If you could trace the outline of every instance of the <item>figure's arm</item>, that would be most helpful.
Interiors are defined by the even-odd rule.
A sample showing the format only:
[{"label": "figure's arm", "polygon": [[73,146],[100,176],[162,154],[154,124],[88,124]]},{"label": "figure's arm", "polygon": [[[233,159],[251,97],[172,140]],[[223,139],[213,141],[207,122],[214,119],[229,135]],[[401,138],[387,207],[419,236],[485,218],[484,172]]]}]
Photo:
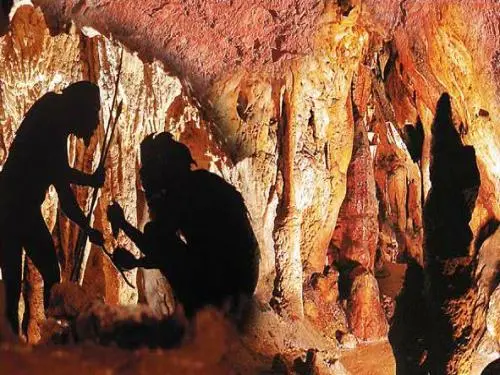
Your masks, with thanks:
[{"label": "figure's arm", "polygon": [[140,250],[144,253],[144,249],[148,246],[148,242],[146,238],[145,234],[128,222],[125,218],[123,210],[117,202],[113,202],[107,209],[107,217],[110,222],[112,227],[113,234],[116,238],[120,229],[129,237]]},{"label": "figure's arm", "polygon": [[88,174],[71,167],[68,162],[67,138],[59,138],[53,145],[54,171],[57,175],[56,178],[57,182],[64,184],[75,184],[84,186],[103,187],[105,176],[104,166],[100,164],[93,174]]},{"label": "figure's arm", "polygon": [[76,169],[68,167],[66,174],[67,181],[72,184],[75,184],[85,186],[91,186],[97,188],[102,187],[104,183],[105,175],[103,166],[99,166],[93,174],[87,174]]},{"label": "figure's arm", "polygon": [[158,263],[154,261],[149,257],[145,256],[137,259],[134,255],[124,248],[118,246],[113,253],[112,258],[113,262],[117,268],[124,270],[129,270],[134,268],[139,267],[150,269],[154,269],[158,268]]},{"label": "figure's arm", "polygon": [[148,242],[146,236],[138,229],[131,225],[128,221],[124,220],[123,224],[122,224],[121,228],[125,234],[129,237],[140,250],[144,253],[148,245]]},{"label": "figure's arm", "polygon": [[67,217],[70,219],[83,229],[88,229],[87,219],[78,204],[69,184],[57,183],[55,186],[59,199],[61,206],[61,208]]},{"label": "figure's arm", "polygon": [[150,257],[146,256],[145,256],[138,259],[138,267],[141,267],[147,269],[157,269],[160,267],[159,266],[158,262],[157,262]]},{"label": "figure's arm", "polygon": [[98,245],[102,246],[104,242],[102,234],[98,231],[92,228],[88,223],[87,219],[78,204],[69,184],[60,182],[55,184],[56,191],[57,191],[62,210],[68,218],[74,222],[84,230],[88,233],[90,241]]}]

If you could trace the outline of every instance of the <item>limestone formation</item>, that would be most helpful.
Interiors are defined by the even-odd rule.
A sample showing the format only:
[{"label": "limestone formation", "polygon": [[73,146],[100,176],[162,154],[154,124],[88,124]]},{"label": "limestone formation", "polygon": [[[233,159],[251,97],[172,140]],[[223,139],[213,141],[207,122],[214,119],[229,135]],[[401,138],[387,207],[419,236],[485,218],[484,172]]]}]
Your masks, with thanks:
[{"label": "limestone formation", "polygon": [[497,345],[500,345],[500,289],[498,286],[490,297],[489,306],[487,316],[487,330],[489,335],[496,341]]},{"label": "limestone formation", "polygon": [[380,302],[379,289],[375,277],[368,271],[359,266],[350,272],[349,277],[351,281],[350,293],[347,305],[347,317],[351,328],[355,336],[359,339],[365,341],[373,341],[380,340],[386,337],[388,331],[388,327],[384,312]]},{"label": "limestone formation", "polygon": [[376,196],[373,161],[369,148],[369,143],[366,129],[362,121],[358,119],[355,126],[353,153],[347,173],[347,193],[341,207],[332,240],[335,246],[340,249],[338,257],[338,263],[354,262],[373,272],[379,233],[378,220],[378,202]]},{"label": "limestone formation", "polygon": [[342,308],[339,297],[339,287],[338,283],[339,275],[338,271],[332,268],[326,268],[324,272],[314,274],[311,278],[310,285],[306,286],[304,290],[304,311],[305,315],[318,329],[329,337],[337,337],[337,332],[348,332],[349,330],[345,313]]}]

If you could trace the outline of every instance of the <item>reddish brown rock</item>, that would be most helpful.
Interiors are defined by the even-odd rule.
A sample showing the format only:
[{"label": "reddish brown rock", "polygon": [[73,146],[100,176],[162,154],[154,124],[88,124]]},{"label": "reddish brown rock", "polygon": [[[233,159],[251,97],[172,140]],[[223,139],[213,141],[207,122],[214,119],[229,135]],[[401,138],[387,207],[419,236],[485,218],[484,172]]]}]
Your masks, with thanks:
[{"label": "reddish brown rock", "polygon": [[[339,22],[335,6],[324,14],[324,20],[315,40],[318,52],[295,60],[291,70],[283,72],[282,76],[242,72],[215,84],[214,106],[221,131],[224,135],[242,182],[241,187],[254,222],[263,257],[258,294],[268,301],[271,295],[293,317],[303,317],[303,300],[302,285],[313,273],[322,271],[325,265],[326,252],[345,191],[345,175],[351,155],[353,122],[350,94],[352,77],[358,66],[360,53],[366,41],[364,32],[356,27],[357,14],[353,12]],[[334,74],[332,67],[342,65],[346,67],[341,74]]]},{"label": "reddish brown rock", "polygon": [[346,196],[342,204],[334,233],[332,239],[333,244],[339,249],[338,261],[342,263],[349,262],[355,262],[373,272],[374,267],[378,236],[378,202],[376,196],[375,183],[373,171],[373,160],[370,152],[366,129],[362,121],[358,120],[355,127],[355,134],[352,158],[347,173],[347,187]]},{"label": "reddish brown rock", "polygon": [[[500,9],[497,3],[482,1],[466,1],[458,3],[438,1],[432,3],[412,1],[384,1],[384,8],[379,1],[366,1],[364,5],[364,21],[369,23],[388,39],[393,38],[385,88],[394,109],[395,127],[402,129],[406,122],[415,123],[418,115],[423,124],[425,138],[421,163],[424,199],[431,188],[429,173],[431,134],[430,128],[437,100],[443,91],[449,92],[453,100],[453,117],[463,143],[474,147],[481,176],[481,186],[475,210],[470,225],[474,233],[490,218],[499,216],[498,159],[499,141],[490,117],[492,112],[499,112],[498,91],[499,87],[497,51],[500,43],[498,28]],[[485,296],[481,288],[473,290],[474,281],[472,274],[476,271],[473,266],[442,265],[441,271],[450,273],[440,277],[435,274],[436,280],[430,291],[445,283],[455,294],[448,300],[437,292],[430,300],[436,299],[436,311],[443,311],[449,316],[448,331],[444,335],[450,342],[451,353],[445,373],[470,373],[470,352],[476,344],[476,338],[484,316]],[[473,302],[477,300],[477,310],[472,311]],[[478,249],[470,248],[470,256]],[[444,340],[439,345],[444,347]]]},{"label": "reddish brown rock", "polygon": [[71,0],[61,0],[55,1],[37,0],[33,2],[43,7],[54,30],[61,31],[72,19],[79,26],[89,26],[108,36],[112,35],[132,49],[139,52],[142,58],[150,61],[154,59],[162,61],[175,73],[187,79],[203,97],[213,82],[239,69],[278,72],[294,58],[311,52],[311,46],[320,15],[325,9],[325,3],[311,0],[278,0],[270,2],[253,3],[244,0],[220,1],[179,0],[161,3],[152,0],[132,2],[126,0],[112,1],[96,1],[90,4]]},{"label": "reddish brown rock", "polygon": [[477,264],[475,276],[475,283],[477,286],[477,293],[475,297],[474,319],[472,325],[472,335],[476,337],[484,335],[477,349],[480,354],[491,354],[499,351],[500,347],[500,335],[499,318],[500,294],[498,284],[498,267],[500,256],[498,249],[500,249],[500,230],[495,227],[499,224],[493,221],[491,223],[484,226],[485,230],[481,234],[487,238],[477,239],[476,247],[481,245],[477,255]]},{"label": "reddish brown rock", "polygon": [[497,345],[500,345],[500,287],[497,287],[490,297],[489,303],[486,324],[487,322],[487,329],[490,336],[496,341]]},{"label": "reddish brown rock", "polygon": [[[387,0],[382,7],[379,1],[370,0],[363,3],[363,22],[376,30],[389,39],[393,38],[392,47],[393,58],[391,65],[397,73],[399,84],[390,84],[391,99],[401,126],[407,121],[415,123],[417,114],[423,123],[425,133],[429,134],[435,105],[441,93],[448,92],[457,103],[454,113],[457,125],[463,122],[462,137],[465,143],[474,146],[480,163],[482,182],[489,180],[490,188],[481,190],[479,199],[489,213],[499,217],[499,190],[500,172],[498,152],[500,143],[492,116],[497,117],[500,112],[500,66],[499,62],[500,32],[496,26],[500,19],[500,4],[493,2],[468,0],[457,3],[441,0],[431,3],[427,2]],[[424,146],[422,165],[424,180],[424,192],[428,192],[430,185],[428,172],[430,152],[430,138]],[[479,115],[480,109],[487,110],[489,117]]]},{"label": "reddish brown rock", "polygon": [[[124,79],[120,91],[127,104],[117,146],[113,146],[108,187],[104,189],[94,221],[107,231],[103,208],[113,198],[127,202],[126,217],[139,222],[139,199],[136,194],[137,145],[146,133],[167,128],[192,147],[202,166],[209,166],[236,184],[246,198],[262,251],[262,269],[258,293],[260,300],[268,301],[275,285],[278,296],[293,317],[301,317],[310,297],[304,293],[303,283],[324,267],[325,254],[345,192],[345,175],[350,159],[354,125],[362,116],[367,130],[374,134],[375,178],[379,191],[381,252],[393,261],[403,253],[421,261],[421,185],[426,194],[431,187],[429,176],[430,128],[436,101],[443,90],[451,93],[463,143],[475,146],[481,173],[481,191],[470,226],[475,233],[487,218],[499,218],[500,144],[496,124],[499,117],[499,5],[495,2],[467,0],[458,3],[444,0],[429,2],[395,0],[350,2],[361,6],[350,11],[346,1],[338,10],[333,2],[297,1],[274,1],[263,4],[240,1],[170,2],[156,7],[157,2],[38,0],[54,29],[64,29],[71,17],[81,26],[90,26],[116,38],[147,59],[156,58],[162,63],[146,64],[125,51]],[[102,37],[90,40],[73,32],[50,37],[38,13],[26,12],[2,41],[2,86],[0,116],[2,122],[0,160],[4,161],[17,126],[26,108],[48,88],[58,90],[70,81],[86,77],[98,81],[103,91],[103,103],[109,104],[120,49]],[[126,287],[101,253],[94,248],[88,259],[88,291],[105,296],[108,303],[131,303],[138,296]],[[419,116],[426,135],[420,167],[411,164],[400,140],[405,124],[416,124]],[[69,222],[58,217],[56,235],[64,277],[70,271],[75,231]],[[478,297],[466,291],[463,297],[443,306],[451,316],[457,316],[458,332],[467,327],[471,313],[468,302]],[[86,151],[72,139],[69,152],[76,167],[92,171],[96,144]],[[189,84],[214,104],[203,105],[203,112],[190,95]],[[163,63],[186,79],[184,89],[178,79],[166,75]],[[387,122],[391,122],[394,144],[382,138],[388,134]],[[40,289],[40,281],[29,275],[35,295]],[[78,190],[81,204],[86,204],[88,191]],[[225,158],[218,141],[226,146],[232,162]],[[216,119],[216,124],[206,122],[200,112]],[[349,223],[359,239],[362,228]],[[471,275],[473,268],[458,267]],[[56,214],[51,212],[44,215],[55,220]],[[55,195],[47,196],[58,207]],[[371,257],[354,255],[366,262]],[[364,247],[355,242],[351,249]],[[356,201],[371,200],[371,195]],[[29,302],[36,307],[36,297]]]},{"label": "reddish brown rock", "polygon": [[81,313],[89,308],[94,301],[102,301],[101,297],[90,294],[82,287],[75,283],[67,282],[63,282],[55,285],[51,291],[50,305],[47,309],[48,315],[53,317],[71,319],[76,318]]},{"label": "reddish brown rock", "polygon": [[389,323],[391,323],[395,313],[396,303],[395,299],[391,297],[384,294],[381,297],[381,301],[382,307],[385,313],[386,318]]},{"label": "reddish brown rock", "polygon": [[336,337],[337,331],[348,332],[348,326],[345,314],[339,303],[339,288],[338,281],[339,275],[338,271],[332,268],[326,268],[323,273],[313,274],[310,283],[304,289],[304,314],[318,329],[329,337]]},{"label": "reddish brown rock", "polygon": [[382,256],[386,261],[395,262],[410,256],[422,264],[423,260],[422,248],[423,230],[421,208],[421,180],[418,165],[413,162],[402,138],[392,123],[388,122],[384,124],[379,123],[375,127],[378,137],[377,152],[375,158],[375,179],[377,184],[380,213],[379,217],[380,223],[380,229],[379,248]]},{"label": "reddish brown rock", "polygon": [[[23,374],[50,373],[56,375],[89,373],[93,374],[120,373],[126,375],[161,375],[168,371],[190,375],[201,374],[214,375],[236,373],[258,373],[263,366],[252,359],[233,329],[218,311],[206,310],[197,315],[190,329],[190,336],[182,347],[169,350],[143,348],[135,351],[118,349],[115,345],[107,347],[93,344],[62,346],[43,346],[34,347],[1,345],[0,350],[0,361],[2,365],[2,372],[9,374]],[[104,317],[126,317],[128,308],[123,307],[99,311],[108,314]],[[109,321],[103,321],[103,330],[112,327]],[[88,330],[89,335],[96,331]],[[242,357],[246,362],[241,361],[237,364]],[[147,313],[143,317],[147,321]],[[136,307],[137,312],[142,310]],[[92,329],[98,328],[95,324]],[[140,319],[137,313],[136,319]]]},{"label": "reddish brown rock", "polygon": [[338,331],[336,335],[337,339],[339,343],[343,349],[355,349],[358,343],[358,341],[354,335],[350,333]]},{"label": "reddish brown rock", "polygon": [[359,266],[350,272],[351,286],[347,306],[347,317],[352,331],[357,338],[364,341],[373,341],[382,339],[386,337],[388,332],[388,327],[384,312],[381,305],[379,289],[375,277],[368,271]]}]

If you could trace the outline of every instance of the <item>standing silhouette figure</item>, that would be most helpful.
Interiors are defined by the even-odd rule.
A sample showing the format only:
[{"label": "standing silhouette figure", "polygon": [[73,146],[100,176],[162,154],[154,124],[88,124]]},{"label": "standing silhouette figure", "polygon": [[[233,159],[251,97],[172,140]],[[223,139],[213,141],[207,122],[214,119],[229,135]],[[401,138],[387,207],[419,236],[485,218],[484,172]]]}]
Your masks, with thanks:
[{"label": "standing silhouette figure", "polygon": [[141,166],[140,175],[149,208],[151,221],[145,226],[144,233],[135,228],[125,220],[121,207],[116,202],[108,208],[108,217],[115,233],[120,229],[133,241],[145,256],[138,259],[124,249],[115,249],[114,260],[116,265],[125,269],[137,267],[158,268],[164,273],[171,285],[177,299],[183,306],[188,317],[204,306],[211,305],[222,308],[228,301],[233,313],[245,313],[245,302],[253,293],[257,284],[259,250],[243,198],[235,188],[220,177],[205,170],[190,170],[194,162],[188,149],[184,144],[175,141],[170,133],[163,132],[157,135],[150,135],[141,144]]},{"label": "standing silhouette figure", "polygon": [[0,176],[0,266],[3,273],[6,290],[6,304],[7,316],[14,331],[19,332],[18,305],[20,296],[22,272],[22,248],[41,274],[44,282],[44,304],[48,305],[51,287],[60,281],[60,272],[54,244],[41,212],[41,207],[50,184],[54,186],[58,194],[61,208],[70,219],[87,231],[91,242],[100,245],[104,242],[102,233],[88,226],[85,216],[78,204],[71,188],[70,184],[100,187],[104,184],[104,169],[99,167],[91,176],[68,166],[67,140],[70,133],[83,139],[87,147],[98,123],[100,106],[99,88],[90,82],[82,81],[70,85],[59,94],[49,92],[37,101],[28,111],[17,132]]}]

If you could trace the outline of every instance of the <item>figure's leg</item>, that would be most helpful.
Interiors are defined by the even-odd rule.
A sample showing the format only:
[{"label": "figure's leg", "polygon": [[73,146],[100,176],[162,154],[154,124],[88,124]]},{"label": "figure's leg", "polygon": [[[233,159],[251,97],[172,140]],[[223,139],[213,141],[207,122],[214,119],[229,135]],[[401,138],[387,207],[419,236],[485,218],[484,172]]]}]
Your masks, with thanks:
[{"label": "figure's leg", "polygon": [[44,283],[44,307],[47,309],[50,297],[50,293],[52,286],[60,282],[60,273],[58,261],[51,234],[48,230],[41,214],[37,214],[37,216],[30,225],[30,231],[24,240],[25,249],[27,254],[42,276]]},{"label": "figure's leg", "polygon": [[19,335],[19,326],[18,307],[21,290],[22,274],[22,248],[19,238],[12,233],[8,234],[7,230],[5,233],[0,234],[0,266],[5,287],[6,305],[6,310],[7,318],[14,332]]}]

